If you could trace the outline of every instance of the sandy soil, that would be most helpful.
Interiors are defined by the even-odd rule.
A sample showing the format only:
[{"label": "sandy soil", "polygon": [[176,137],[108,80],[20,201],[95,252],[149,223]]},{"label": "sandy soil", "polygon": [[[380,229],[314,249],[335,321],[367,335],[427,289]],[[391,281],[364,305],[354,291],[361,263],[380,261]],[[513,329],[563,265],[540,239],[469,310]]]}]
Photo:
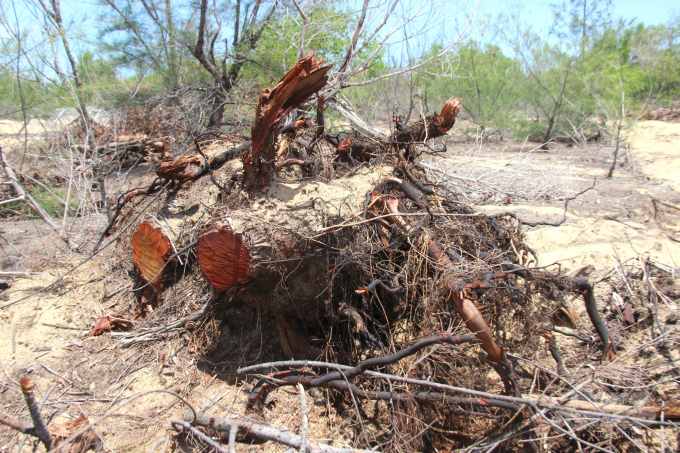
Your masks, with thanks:
[{"label": "sandy soil", "polygon": [[560,146],[556,146],[547,153],[534,151],[528,152],[534,145],[489,143],[480,151],[477,145],[449,145],[450,151],[442,162],[445,167],[467,162],[465,167],[478,167],[476,174],[507,169],[508,165],[514,164],[515,168],[498,174],[498,178],[510,179],[514,188],[523,186],[535,190],[545,186],[545,194],[537,198],[524,198],[512,197],[511,204],[497,203],[498,197],[490,198],[487,203],[479,203],[476,208],[490,213],[514,211],[527,222],[547,220],[553,222],[561,220],[564,210],[564,198],[589,187],[597,176],[595,188],[569,203],[566,221],[560,227],[542,226],[527,229],[527,240],[538,253],[542,265],[559,262],[569,269],[587,263],[604,272],[616,264],[644,254],[672,266],[680,266],[680,244],[677,240],[678,212],[666,208],[655,217],[652,197],[677,205],[680,201],[680,187],[677,175],[680,168],[680,124],[672,124],[655,121],[641,122],[634,129],[629,150],[622,149],[619,166],[610,181],[604,177],[609,166],[607,159],[610,150],[592,146],[588,149]]},{"label": "sandy soil", "polygon": [[[149,390],[165,389],[181,395],[198,408],[215,396],[214,411],[221,416],[244,413],[249,386],[216,374],[211,359],[234,371],[245,358],[205,357],[205,352],[192,349],[195,338],[181,333],[165,343],[151,342],[133,347],[122,347],[115,336],[90,337],[89,333],[96,320],[125,301],[134,302],[126,269],[117,264],[120,260],[112,246],[51,290],[42,292],[81,257],[67,251],[41,228],[36,240],[29,240],[24,236],[31,225],[4,225],[2,247],[8,264],[20,264],[18,270],[37,272],[27,277],[9,277],[12,287],[0,294],[0,358],[4,372],[0,385],[4,411],[13,416],[25,416],[20,394],[11,380],[27,375],[34,381],[39,398],[52,391],[46,411],[53,423],[64,424],[84,413],[94,422],[107,412],[118,413],[96,424],[98,432],[115,451],[148,451],[152,444],[165,435],[169,419],[180,418],[186,409],[173,395],[152,393],[124,406],[118,405],[125,397]],[[528,242],[538,252],[541,265],[559,262],[567,268],[589,263],[600,276],[619,263],[644,254],[670,266],[679,267],[680,255],[677,227],[680,213],[662,206],[656,216],[650,197],[680,205],[680,187],[676,176],[680,163],[680,125],[649,121],[639,124],[631,138],[629,152],[611,180],[604,180],[608,150],[558,147],[547,153],[525,151],[534,147],[520,144],[451,145],[441,164],[445,167],[467,162],[481,172],[503,170],[498,177],[507,178],[520,194],[523,186],[546,189],[540,198],[502,197],[495,195],[477,203],[476,208],[487,212],[514,211],[526,221],[560,220],[564,209],[563,198],[591,186],[594,176],[598,176],[596,187],[570,203],[565,224],[558,227],[542,226],[527,229]],[[347,196],[356,203],[379,176],[361,169],[357,176],[362,190],[323,184],[276,183],[268,196],[279,197],[288,209],[310,198],[302,193],[333,194],[340,210]],[[311,391],[310,397],[310,437],[340,439],[345,421],[328,405],[323,391]],[[276,402],[261,415],[272,427],[284,425],[295,431],[300,427],[299,397],[293,387],[276,391]],[[257,321],[257,329],[246,332],[237,312],[226,311],[224,331],[240,332],[240,341],[263,356],[270,353],[261,347],[273,334],[272,325],[260,324],[257,313],[245,313]],[[0,451],[14,451],[21,438],[0,427],[0,438],[5,444]],[[41,253],[41,259],[18,259],[20,254]],[[17,134],[13,125],[3,125],[2,134]],[[286,449],[268,444],[263,451],[282,451]],[[205,325],[198,330],[214,330],[215,326]],[[264,215],[269,215],[267,205],[260,206]]]},{"label": "sandy soil", "polygon": [[653,180],[658,180],[661,184],[665,185],[680,193],[680,123],[669,123],[658,121],[646,121],[637,124],[630,137],[630,144],[634,158],[638,161],[646,175]]}]

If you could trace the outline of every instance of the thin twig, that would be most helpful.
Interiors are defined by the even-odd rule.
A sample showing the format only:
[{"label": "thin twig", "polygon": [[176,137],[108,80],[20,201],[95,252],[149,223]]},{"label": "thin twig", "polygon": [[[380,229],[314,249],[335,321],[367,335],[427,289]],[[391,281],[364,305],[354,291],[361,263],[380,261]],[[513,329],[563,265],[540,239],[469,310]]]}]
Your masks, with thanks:
[{"label": "thin twig", "polygon": [[228,453],[228,450],[225,449],[220,445],[209,437],[195,428],[187,422],[179,420],[174,420],[170,422],[174,427],[180,426],[185,429],[191,432],[191,434],[200,440],[213,448],[220,453]]},{"label": "thin twig", "polygon": [[[301,422],[300,435],[301,439],[300,450],[299,448],[300,453],[307,453],[307,441],[308,423],[307,406],[307,402],[304,388],[302,384],[298,384],[297,387],[300,395],[301,411]],[[231,430],[230,432],[230,438],[231,436]],[[233,426],[232,429],[233,432]]]}]

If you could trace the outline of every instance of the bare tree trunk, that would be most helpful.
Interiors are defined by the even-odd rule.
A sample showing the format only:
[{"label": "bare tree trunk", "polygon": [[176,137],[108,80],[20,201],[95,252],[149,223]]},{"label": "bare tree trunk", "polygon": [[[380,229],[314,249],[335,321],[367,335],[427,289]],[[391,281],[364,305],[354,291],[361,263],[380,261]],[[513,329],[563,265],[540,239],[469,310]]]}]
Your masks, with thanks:
[{"label": "bare tree trunk", "polygon": [[82,91],[82,83],[77,66],[76,60],[71,50],[69,42],[63,24],[63,20],[61,14],[61,3],[57,0],[51,0],[51,4],[52,10],[49,9],[45,3],[41,2],[44,12],[50,17],[56,27],[61,39],[72,70],[72,74],[76,87],[75,94],[78,104],[81,117],[87,136],[87,146],[92,149],[95,147],[94,134],[91,117],[90,117]]},{"label": "bare tree trunk", "polygon": [[619,149],[620,148],[621,132],[622,126],[625,119],[626,112],[625,105],[625,93],[621,76],[619,79],[621,86],[621,99],[620,110],[618,114],[617,126],[615,138],[615,147],[612,160],[612,163],[607,174],[607,178],[611,179],[616,166]]},{"label": "bare tree trunk", "polygon": [[215,91],[213,100],[212,109],[207,127],[210,128],[219,128],[222,122],[224,111],[225,104],[227,100],[227,93],[223,84],[222,81],[217,81],[215,84]]},{"label": "bare tree trunk", "polygon": [[549,149],[548,144],[552,136],[555,126],[556,121],[554,116],[551,116],[549,120],[548,128],[547,129],[543,140],[543,144],[541,148],[543,150],[547,150]]},{"label": "bare tree trunk", "polygon": [[620,138],[621,124],[621,120],[619,120],[619,124],[617,126],[617,130],[615,140],[615,147],[612,158],[612,162],[607,174],[607,178],[610,179],[612,178],[617,163],[617,159],[620,146]]}]

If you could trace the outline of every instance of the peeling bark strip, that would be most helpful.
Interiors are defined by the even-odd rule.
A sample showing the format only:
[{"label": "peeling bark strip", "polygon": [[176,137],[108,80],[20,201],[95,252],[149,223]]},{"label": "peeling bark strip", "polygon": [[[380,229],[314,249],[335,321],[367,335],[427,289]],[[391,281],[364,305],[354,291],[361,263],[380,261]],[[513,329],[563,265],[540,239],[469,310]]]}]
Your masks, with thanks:
[{"label": "peeling bark strip", "polygon": [[225,291],[242,282],[248,277],[252,275],[252,270],[250,264],[250,257],[243,243],[241,236],[225,229],[217,228],[204,233],[199,237],[196,251],[200,268],[205,278],[218,290]]},{"label": "peeling bark strip", "polygon": [[256,118],[251,131],[252,141],[252,148],[250,152],[244,152],[242,157],[244,164],[244,171],[243,188],[250,189],[268,184],[275,169],[274,161],[276,156],[274,147],[279,130],[279,122],[288,113],[299,106],[315,93],[322,89],[328,81],[327,73],[331,65],[321,66],[321,62],[317,61],[312,51],[308,56],[296,63],[293,67],[275,87],[270,90],[265,88],[259,97],[256,107]]},{"label": "peeling bark strip", "polygon": [[170,249],[170,243],[160,229],[154,228],[149,222],[143,222],[139,224],[138,231],[132,236],[133,253],[133,262],[140,272],[142,277],[145,281],[150,282],[154,290],[159,294],[162,290],[162,271],[168,258]]},{"label": "peeling bark strip", "polygon": [[[444,278],[443,285],[449,293],[449,300],[454,306],[470,331],[472,331],[477,339],[481,342],[482,347],[494,363],[501,365],[501,351],[494,339],[490,328],[475,305],[469,298],[465,297],[464,291],[460,289],[462,282],[456,279]],[[438,262],[449,266],[453,266],[453,264],[448,256],[441,249],[435,241],[431,241],[428,248],[429,255]]]}]

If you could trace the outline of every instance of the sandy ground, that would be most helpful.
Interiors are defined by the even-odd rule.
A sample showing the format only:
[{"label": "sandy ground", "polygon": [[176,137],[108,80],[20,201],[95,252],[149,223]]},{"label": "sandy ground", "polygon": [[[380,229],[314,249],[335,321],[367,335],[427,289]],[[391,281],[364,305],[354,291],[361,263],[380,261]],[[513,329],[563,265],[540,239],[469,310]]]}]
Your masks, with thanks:
[{"label": "sandy ground", "polygon": [[512,199],[510,204],[496,203],[497,197],[491,198],[488,203],[479,203],[475,208],[491,213],[512,211],[528,222],[546,220],[554,222],[561,220],[564,210],[564,198],[591,186],[596,176],[595,188],[569,203],[566,221],[560,227],[542,226],[527,229],[527,242],[538,252],[541,266],[560,261],[568,269],[587,263],[604,272],[616,264],[646,254],[659,261],[675,267],[680,266],[680,244],[677,240],[678,211],[666,208],[655,217],[652,197],[676,205],[680,204],[680,187],[678,173],[680,166],[680,124],[649,121],[638,124],[633,131],[628,149],[622,149],[618,161],[622,163],[609,181],[604,177],[610,164],[606,159],[610,150],[592,146],[588,149],[557,146],[546,153],[534,151],[526,152],[532,147],[494,143],[486,144],[481,151],[470,145],[453,145],[442,163],[444,167],[458,165],[475,166],[480,169],[476,174],[486,171],[498,171],[521,162],[521,172],[499,173],[498,178],[512,178],[511,185],[520,193],[519,187],[524,186],[536,191],[542,187],[546,188],[546,194],[537,199]]},{"label": "sandy ground", "polygon": [[[182,335],[170,341],[131,348],[122,347],[113,336],[90,337],[89,332],[96,321],[128,294],[130,279],[116,279],[115,263],[121,259],[109,248],[96,260],[82,267],[50,292],[39,292],[63,274],[79,258],[64,251],[45,230],[33,224],[3,226],[5,262],[16,264],[19,254],[40,253],[41,259],[20,259],[21,271],[37,272],[27,278],[9,277],[13,286],[0,295],[0,357],[4,374],[0,384],[3,408],[11,417],[23,414],[20,395],[11,380],[27,374],[35,383],[40,398],[53,390],[46,412],[54,423],[65,424],[85,412],[93,422],[108,411],[127,415],[110,417],[97,424],[99,433],[112,443],[107,447],[116,451],[146,451],[170,429],[167,421],[181,416],[187,408],[170,394],[152,393],[124,406],[117,406],[128,396],[149,390],[166,389],[184,396],[198,408],[215,396],[214,411],[220,415],[244,414],[248,386],[217,378],[210,368],[197,368],[195,354],[189,352],[192,339]],[[471,153],[469,145],[451,145],[442,165],[449,166],[468,161],[481,172],[511,168],[513,162],[522,162],[524,172],[519,177],[510,170],[499,177],[513,177],[511,185],[521,188],[523,183],[534,188],[547,187],[546,193],[535,199],[513,198],[508,205],[494,197],[479,203],[474,207],[487,212],[515,211],[525,221],[560,220],[564,209],[563,198],[591,186],[594,176],[598,176],[596,187],[570,203],[565,224],[558,227],[542,226],[527,229],[528,242],[538,253],[542,265],[558,262],[569,268],[588,263],[602,274],[618,263],[646,254],[658,262],[677,267],[680,260],[677,225],[679,212],[663,207],[655,218],[651,197],[679,205],[680,187],[676,176],[680,165],[680,125],[650,121],[639,124],[630,138],[630,146],[612,180],[605,180],[607,150],[558,147],[547,153],[532,152],[527,155],[522,145],[490,143]],[[320,392],[310,392],[311,438],[332,435],[337,439],[343,423]],[[263,417],[274,426],[286,425],[295,431],[300,426],[299,397],[293,387],[277,392],[277,409],[265,411]],[[301,185],[296,183],[278,184],[272,193],[293,206],[300,201]],[[0,428],[1,452],[15,450],[22,437],[9,435],[5,428]],[[14,125],[1,124],[2,134],[16,134]],[[41,242],[24,237],[31,227]],[[358,173],[364,185],[370,186],[373,180]],[[264,451],[285,451],[269,444]],[[316,184],[321,193],[334,188]],[[137,429],[129,431],[133,420]]]},{"label": "sandy ground", "polygon": [[649,178],[656,180],[680,193],[680,123],[669,123],[658,121],[646,121],[637,124],[630,136],[630,145],[634,157],[642,167],[644,172]]}]

